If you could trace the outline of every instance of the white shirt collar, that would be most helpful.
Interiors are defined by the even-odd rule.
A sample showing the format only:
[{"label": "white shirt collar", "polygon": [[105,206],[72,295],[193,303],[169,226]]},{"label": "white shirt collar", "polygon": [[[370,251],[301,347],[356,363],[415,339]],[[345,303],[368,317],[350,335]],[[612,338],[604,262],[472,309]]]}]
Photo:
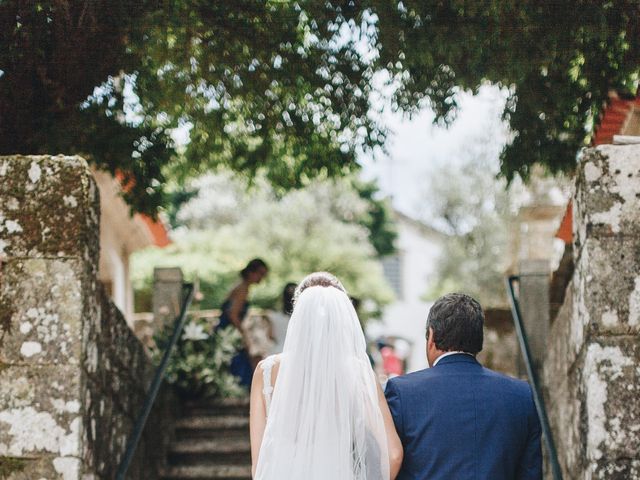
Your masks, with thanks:
[{"label": "white shirt collar", "polygon": [[476,357],[472,354],[467,352],[459,351],[450,351],[443,354],[436,359],[433,364],[432,367],[436,366],[440,360],[448,356],[458,354],[463,354],[471,356],[475,358]]}]

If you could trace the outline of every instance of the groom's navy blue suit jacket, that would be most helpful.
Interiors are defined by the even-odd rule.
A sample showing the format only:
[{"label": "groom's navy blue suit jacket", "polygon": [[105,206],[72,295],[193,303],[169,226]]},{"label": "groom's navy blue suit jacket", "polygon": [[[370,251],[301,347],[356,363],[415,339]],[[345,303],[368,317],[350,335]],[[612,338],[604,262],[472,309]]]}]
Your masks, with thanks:
[{"label": "groom's navy blue suit jacket", "polygon": [[385,393],[396,427],[404,448],[404,462],[397,480],[538,480],[542,478],[541,430],[530,387],[526,382],[508,377],[484,368],[470,355],[456,354],[442,358],[434,367],[389,380]]}]

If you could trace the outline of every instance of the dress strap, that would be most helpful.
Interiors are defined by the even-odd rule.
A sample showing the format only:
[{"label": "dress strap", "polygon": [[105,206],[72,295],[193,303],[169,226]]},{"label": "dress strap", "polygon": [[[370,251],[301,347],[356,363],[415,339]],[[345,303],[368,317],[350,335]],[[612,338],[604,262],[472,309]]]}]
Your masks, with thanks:
[{"label": "dress strap", "polygon": [[265,407],[267,416],[268,416],[271,404],[272,395],[273,391],[273,387],[271,383],[271,377],[272,369],[275,363],[275,355],[271,355],[262,361],[263,385],[263,394],[265,402]]}]

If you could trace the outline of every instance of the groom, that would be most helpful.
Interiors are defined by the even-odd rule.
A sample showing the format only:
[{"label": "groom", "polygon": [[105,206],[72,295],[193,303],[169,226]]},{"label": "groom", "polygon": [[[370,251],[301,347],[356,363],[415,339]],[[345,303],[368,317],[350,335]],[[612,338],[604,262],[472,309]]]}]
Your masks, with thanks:
[{"label": "groom", "polygon": [[427,323],[427,357],[430,368],[389,380],[385,394],[391,410],[395,425],[404,447],[404,460],[397,480],[538,480],[542,478],[541,430],[529,385],[525,382],[502,375],[482,367],[475,357],[482,349],[484,315],[478,302],[464,294],[452,293],[437,300],[429,312]]}]

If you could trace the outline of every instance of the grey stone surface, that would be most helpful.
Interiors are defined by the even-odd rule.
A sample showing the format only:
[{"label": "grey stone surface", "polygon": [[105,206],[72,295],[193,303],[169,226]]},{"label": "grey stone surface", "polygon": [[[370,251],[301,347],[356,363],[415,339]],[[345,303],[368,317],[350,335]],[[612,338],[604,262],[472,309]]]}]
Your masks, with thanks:
[{"label": "grey stone surface", "polygon": [[578,173],[576,187],[574,214],[575,241],[579,246],[583,245],[585,237],[626,235],[640,235],[640,223],[638,223],[638,211],[640,207],[640,197],[638,187],[640,180],[640,145],[604,145],[584,151]]},{"label": "grey stone surface", "polygon": [[549,415],[565,479],[640,479],[640,345],[640,146],[604,146],[586,151],[579,169],[574,204],[574,254],[575,270],[563,304],[552,327],[544,368],[543,378]]},{"label": "grey stone surface", "polygon": [[83,292],[84,267],[82,261],[68,257],[47,259],[41,258],[10,257],[3,267],[2,299],[12,299],[13,306],[10,321],[6,326],[11,335],[7,335],[2,344],[2,353],[5,363],[32,364],[79,364],[82,346]]},{"label": "grey stone surface", "polygon": [[493,370],[512,376],[518,376],[517,362],[519,359],[518,343],[513,322],[511,311],[506,309],[485,309],[485,323],[483,349],[478,355],[478,359],[482,365]]},{"label": "grey stone surface", "polygon": [[584,305],[589,315],[588,326],[593,333],[612,334],[640,334],[640,237],[632,236],[618,235],[614,237],[587,237],[582,247],[579,262],[581,285],[584,295]]},{"label": "grey stone surface", "polygon": [[[114,478],[116,469],[153,374],[153,367],[142,346],[130,330],[121,314],[108,298],[96,277],[99,247],[99,203],[96,187],[85,161],[78,157],[0,157],[0,255],[4,259],[0,272],[0,473],[6,479],[89,480]],[[170,391],[164,389],[155,407],[128,476],[132,479],[156,479],[164,461],[175,404]]]},{"label": "grey stone surface", "polygon": [[183,276],[181,268],[154,268],[153,296],[152,300],[153,308],[154,329],[158,331],[168,324],[172,324],[176,317],[179,315],[183,296]]},{"label": "grey stone surface", "polygon": [[0,252],[11,257],[25,256],[32,258],[55,256],[77,256],[97,265],[98,252],[98,235],[99,199],[97,187],[91,176],[86,161],[80,157],[50,156],[11,156],[0,158]]},{"label": "grey stone surface", "polygon": [[[519,263],[519,293],[519,300],[524,327],[527,334],[529,346],[535,370],[539,372],[545,355],[550,326],[549,308],[549,283],[550,277],[549,264],[548,260],[524,260]],[[518,364],[518,369],[521,376],[526,376],[526,368],[520,354]]]}]

